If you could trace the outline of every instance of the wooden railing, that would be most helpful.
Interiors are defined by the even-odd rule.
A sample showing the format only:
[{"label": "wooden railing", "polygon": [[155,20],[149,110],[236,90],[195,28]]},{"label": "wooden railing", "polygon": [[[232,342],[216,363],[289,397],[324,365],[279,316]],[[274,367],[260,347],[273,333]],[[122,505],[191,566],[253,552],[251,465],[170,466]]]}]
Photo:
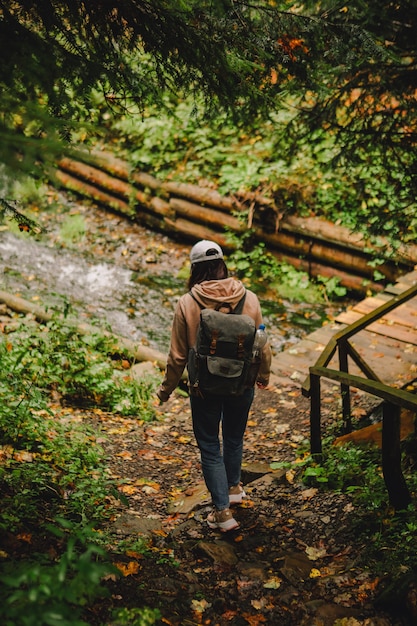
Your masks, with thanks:
[{"label": "wooden railing", "polygon": [[[333,336],[314,365],[309,368],[309,375],[301,388],[303,395],[310,398],[310,436],[311,454],[320,456],[322,452],[321,419],[321,378],[326,378],[340,383],[342,402],[342,413],[345,433],[352,431],[350,388],[356,388],[378,397],[383,401],[382,450],[383,473],[391,504],[396,509],[406,508],[410,501],[410,495],[401,470],[400,431],[400,419],[401,407],[417,413],[417,396],[402,389],[395,388],[383,383],[348,340],[354,335],[399,306],[417,295],[417,284],[400,294],[397,295],[370,313],[362,317]],[[350,356],[365,377],[350,374],[348,370]],[[337,351],[340,370],[331,369],[327,366]]]}]

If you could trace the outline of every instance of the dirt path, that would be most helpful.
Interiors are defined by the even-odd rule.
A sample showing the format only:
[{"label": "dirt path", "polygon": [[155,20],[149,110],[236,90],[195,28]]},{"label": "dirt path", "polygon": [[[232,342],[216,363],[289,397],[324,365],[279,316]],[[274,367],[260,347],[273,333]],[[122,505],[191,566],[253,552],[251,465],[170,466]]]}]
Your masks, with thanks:
[{"label": "dirt path", "polygon": [[[244,459],[243,479],[248,496],[247,502],[234,510],[241,528],[225,535],[209,529],[204,520],[211,506],[202,482],[198,451],[193,437],[188,399],[176,395],[164,407],[157,422],[140,425],[133,419],[100,416],[95,423],[103,432],[111,471],[127,501],[112,523],[111,530],[118,539],[140,540],[144,538],[151,543],[146,559],[130,550],[120,565],[125,576],[112,586],[113,606],[147,606],[160,609],[163,618],[156,623],[178,626],[196,624],[227,625],[338,626],[392,626],[403,623],[374,605],[379,580],[359,561],[363,547],[354,536],[355,509],[347,496],[323,492],[298,483],[291,472],[281,469],[271,470],[270,463],[294,460],[308,437],[309,406],[297,387],[290,385],[257,392],[247,431]],[[98,619],[107,606],[101,604],[93,618]],[[325,419],[332,419],[332,408],[326,411]]]}]

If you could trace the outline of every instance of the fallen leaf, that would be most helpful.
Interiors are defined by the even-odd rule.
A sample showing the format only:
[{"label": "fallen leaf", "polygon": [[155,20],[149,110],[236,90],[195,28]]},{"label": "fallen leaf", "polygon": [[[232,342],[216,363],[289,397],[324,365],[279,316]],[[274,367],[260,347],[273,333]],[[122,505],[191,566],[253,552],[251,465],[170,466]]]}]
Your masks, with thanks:
[{"label": "fallen leaf", "polygon": [[281,585],[282,580],[278,577],[272,577],[263,584],[264,588],[271,589],[278,589]]},{"label": "fallen leaf", "polygon": [[138,488],[132,485],[122,485],[118,487],[118,491],[119,491],[127,495],[132,495],[137,493],[138,492]]},{"label": "fallen leaf", "polygon": [[131,561],[128,563],[122,563],[118,562],[114,563],[115,566],[122,574],[125,577],[130,575],[137,574],[140,568],[140,564],[136,561]]},{"label": "fallen leaf", "polygon": [[128,451],[123,451],[119,453],[116,456],[120,457],[126,460],[131,460],[132,458],[132,453]]},{"label": "fallen leaf", "polygon": [[309,559],[314,561],[324,557],[327,556],[327,552],[325,548],[321,547],[317,548],[312,546],[308,546],[305,551]]},{"label": "fallen leaf", "polygon": [[288,482],[288,483],[293,484],[296,473],[296,472],[292,470],[288,470],[285,475]]},{"label": "fallen leaf", "polygon": [[229,621],[234,618],[237,614],[237,611],[233,610],[227,610],[222,614],[222,618],[223,618],[228,621]]},{"label": "fallen leaf", "polygon": [[257,615],[251,615],[247,613],[243,613],[242,616],[248,623],[251,626],[258,626],[258,624],[266,622],[266,618],[261,614]]},{"label": "fallen leaf", "polygon": [[258,600],[253,600],[251,601],[251,605],[257,610],[265,610],[269,605],[268,600],[264,598],[262,598]]},{"label": "fallen leaf", "polygon": [[303,500],[308,500],[315,496],[317,494],[318,490],[318,489],[313,487],[303,491],[301,495]]},{"label": "fallen leaf", "polygon": [[199,613],[203,613],[205,610],[211,606],[211,604],[204,599],[201,600],[193,599],[191,603],[193,611],[195,611]]}]

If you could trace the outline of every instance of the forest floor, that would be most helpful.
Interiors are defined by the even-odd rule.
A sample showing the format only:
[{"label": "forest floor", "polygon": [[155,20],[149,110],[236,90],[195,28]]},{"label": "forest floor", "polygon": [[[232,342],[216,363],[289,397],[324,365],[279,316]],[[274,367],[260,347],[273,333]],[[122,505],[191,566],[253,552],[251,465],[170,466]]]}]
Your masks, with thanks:
[{"label": "forest floor", "polygon": [[[124,499],[123,503],[108,495],[115,512],[106,530],[113,539],[108,548],[123,576],[106,582],[110,595],[85,611],[84,619],[93,626],[110,625],[109,614],[118,607],[159,609],[161,616],[155,623],[176,626],[206,625],[215,626],[265,625],[296,626],[396,626],[408,624],[399,607],[379,605],[377,599],[383,580],[362,560],[366,542],[360,536],[355,508],[348,496],[307,486],[298,481],[293,470],[273,469],[275,463],[295,460],[308,452],[309,422],[309,403],[296,382],[272,381],[269,389],[256,391],[246,435],[242,478],[248,498],[233,509],[240,526],[237,530],[227,533],[210,530],[205,521],[211,505],[202,480],[198,449],[193,436],[188,398],[178,392],[157,410],[158,420],[149,423],[99,411],[78,409],[73,416],[97,429],[99,441],[105,450],[110,474]],[[167,244],[166,240],[130,225],[129,232],[135,231],[135,264],[146,263],[157,273],[159,268],[179,267],[186,252],[186,246]],[[89,228],[84,245],[91,252],[91,237],[97,253],[99,243],[94,231],[101,231],[103,242],[101,254],[120,263],[126,248],[114,234],[114,218],[89,216]],[[330,388],[323,395],[323,423],[335,420],[337,404]],[[120,541],[130,547],[120,555]],[[363,405],[355,405],[353,410],[364,411]],[[142,541],[148,545],[145,556]]]},{"label": "forest floor", "polygon": [[[385,626],[407,623],[378,606],[376,600],[381,580],[363,561],[364,539],[358,540],[354,506],[348,496],[305,486],[294,479],[293,472],[271,468],[271,463],[296,460],[303,443],[308,449],[309,406],[298,387],[272,388],[256,392],[246,435],[242,478],[248,498],[233,508],[240,529],[226,533],[210,530],[205,520],[211,504],[202,481],[198,450],[193,437],[188,399],[176,395],[160,408],[157,422],[142,424],[113,415],[95,417],[92,422],[103,432],[111,472],[129,503],[121,508],[108,529],[118,541],[122,538],[146,537],[150,544],[149,559],[130,550],[118,565],[124,576],[111,584],[110,606],[147,606],[160,609],[162,618],[157,624],[186,625],[202,624],[225,626],[229,625],[336,626]],[[105,602],[98,605],[92,623],[99,623],[108,607]],[[329,418],[333,404],[328,396]]]}]

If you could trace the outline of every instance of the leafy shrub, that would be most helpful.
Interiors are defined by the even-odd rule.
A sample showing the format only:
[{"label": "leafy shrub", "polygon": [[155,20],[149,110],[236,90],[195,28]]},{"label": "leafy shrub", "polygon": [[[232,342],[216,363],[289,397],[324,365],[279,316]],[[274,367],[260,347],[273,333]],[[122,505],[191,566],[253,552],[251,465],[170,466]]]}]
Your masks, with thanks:
[{"label": "leafy shrub", "polygon": [[346,296],[346,289],[340,285],[337,278],[329,279],[319,277],[315,280],[310,278],[306,272],[298,270],[288,263],[280,261],[267,250],[263,241],[252,246],[251,242],[252,231],[247,231],[242,235],[229,234],[228,238],[234,244],[235,249],[228,259],[229,269],[258,292],[272,289],[280,297],[292,301],[300,301],[314,303],[322,302],[326,299],[331,299]]},{"label": "leafy shrub", "polygon": [[[273,199],[284,212],[320,215],[336,223],[341,223],[352,230],[362,232],[366,238],[383,236],[388,239],[393,251],[402,242],[415,241],[417,226],[415,203],[411,203],[401,183],[401,172],[391,171],[387,174],[383,155],[374,148],[356,146],[356,162],[334,161],[336,153],[333,136],[328,132],[318,132],[314,140],[298,135],[296,152],[287,132],[287,124],[293,117],[293,103],[289,101],[277,111],[271,112],[270,119],[263,121],[253,120],[250,130],[234,126],[220,114],[203,125],[195,112],[195,100],[180,98],[176,101],[170,96],[165,98],[166,112],[159,107],[148,107],[142,116],[121,116],[105,126],[109,141],[125,154],[132,166],[151,172],[160,177],[195,183],[208,180],[222,193],[227,194],[255,190]],[[385,245],[379,252],[383,256],[390,254]]]},{"label": "leafy shrub", "polygon": [[32,560],[17,564],[13,561],[5,561],[0,568],[0,615],[5,626],[88,626],[81,618],[83,609],[86,604],[104,593],[104,589],[100,584],[102,577],[110,573],[117,576],[117,570],[106,561],[106,553],[93,542],[94,534],[89,528],[77,529],[63,520],[60,527],[50,528],[51,532],[67,542],[62,554],[56,561],[45,554],[32,556]]},{"label": "leafy shrub", "polygon": [[0,515],[0,528],[15,529],[26,520],[41,522],[47,512],[52,515],[63,508],[70,517],[84,522],[103,518],[107,515],[109,493],[116,493],[107,476],[102,448],[98,444],[96,434],[88,425],[75,422],[59,406],[50,404],[51,393],[59,394],[67,400],[87,402],[150,420],[154,415],[153,399],[154,381],[145,379],[139,383],[124,375],[114,378],[114,363],[108,354],[112,345],[98,334],[81,337],[73,327],[53,321],[42,327],[28,322],[0,338],[0,356],[2,363],[0,374],[0,441],[2,445],[2,463],[0,467],[0,491],[2,495],[2,509]]},{"label": "leafy shrub", "polygon": [[114,350],[113,342],[98,332],[94,334],[81,335],[75,326],[53,320],[42,327],[24,324],[4,341],[0,341],[0,351],[10,373],[9,382],[14,379],[13,387],[18,386],[16,404],[21,407],[20,396],[24,388],[30,388],[32,397],[37,390],[54,391],[65,397],[66,401],[98,406],[127,415],[136,415],[141,419],[149,421],[154,418],[155,413],[150,400],[157,382],[150,377],[144,379],[140,384],[129,376],[115,376],[118,362],[111,359],[111,355]]}]

